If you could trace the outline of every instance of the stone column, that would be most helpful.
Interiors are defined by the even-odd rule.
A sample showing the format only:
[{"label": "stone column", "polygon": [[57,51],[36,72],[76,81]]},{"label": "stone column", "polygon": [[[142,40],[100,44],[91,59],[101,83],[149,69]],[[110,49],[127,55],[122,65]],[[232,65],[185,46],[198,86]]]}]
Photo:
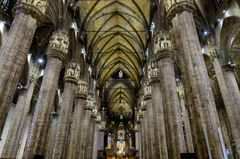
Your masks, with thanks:
[{"label": "stone column", "polygon": [[[103,116],[101,116],[102,121],[101,122],[99,126],[99,133],[98,146],[98,150],[104,150],[104,139],[106,126],[106,122],[104,121],[103,120]],[[98,154],[98,156],[103,156],[103,154]]]},{"label": "stone column", "polygon": [[[219,139],[217,130],[220,125],[219,119],[217,113],[216,106],[214,102],[214,99],[205,63],[203,57],[200,44],[197,33],[192,12],[196,8],[192,0],[185,0],[178,2],[167,0],[165,2],[167,13],[167,19],[170,25],[172,24],[174,29],[174,36],[175,36],[179,54],[178,55],[183,57],[185,65],[187,72],[187,78],[192,95],[193,96],[194,106],[198,119],[198,123],[200,127],[201,135],[202,137],[204,133],[202,132],[206,130],[206,134],[212,151],[207,155],[211,155],[214,158],[222,158],[221,148],[221,144]],[[204,153],[200,152],[196,152],[200,158],[207,158]],[[201,143],[206,142],[203,139],[196,141]],[[202,148],[206,148],[206,144],[204,144]]]},{"label": "stone column", "polygon": [[48,142],[47,149],[45,156],[46,159],[50,159],[54,158],[53,155],[55,151],[54,150],[54,144],[57,127],[58,121],[58,115],[59,114],[55,113],[53,114],[52,115],[52,121],[50,133]]},{"label": "stone column", "polygon": [[100,134],[99,129],[100,125],[99,125],[101,122],[101,114],[99,113],[96,120],[95,121],[95,126],[94,135],[93,148],[93,152],[92,159],[97,159],[98,157],[98,153],[99,141],[98,143],[99,139],[99,132]]},{"label": "stone column", "polygon": [[186,134],[185,139],[187,151],[189,153],[194,153],[194,149],[193,144],[191,131],[188,115],[188,113],[186,109],[185,102],[185,97],[184,92],[183,83],[184,82],[180,81],[176,84],[178,84],[178,89],[180,101],[181,106],[182,110],[182,120],[184,124],[185,136]]},{"label": "stone column", "polygon": [[54,158],[57,159],[61,158],[65,158],[65,154],[66,155],[64,150],[67,142],[69,131],[70,124],[71,120],[71,115],[73,106],[74,96],[80,73],[80,65],[76,62],[69,62],[67,66],[65,71],[64,84],[63,100],[59,111],[58,123],[57,130],[55,136],[54,148],[55,150]]},{"label": "stone column", "polygon": [[2,46],[0,56],[0,86],[1,84],[0,91],[0,111],[1,109],[0,118],[0,135],[2,132],[9,108],[9,104],[10,104],[14,95],[16,87],[21,75],[24,64],[27,58],[27,56],[32,40],[34,34],[37,26],[41,26],[43,19],[47,6],[47,0],[44,0],[36,4],[36,1],[32,0],[27,1],[23,0],[18,2],[15,6],[13,10],[15,17],[12,24],[8,34],[7,38]]},{"label": "stone column", "polygon": [[166,125],[168,129],[170,146],[170,152],[167,154],[171,154],[172,158],[180,159],[180,153],[185,153],[186,149],[184,139],[182,124],[180,112],[179,99],[178,99],[176,82],[174,69],[173,62],[173,50],[171,49],[171,45],[170,38],[168,32],[162,32],[156,36],[155,39],[155,51],[155,55],[156,59],[158,62],[159,70],[159,74],[162,84],[164,92],[163,95],[164,100],[165,98],[164,113],[167,113],[167,120]]},{"label": "stone column", "polygon": [[141,103],[141,107],[139,112],[139,116],[141,127],[141,146],[142,152],[141,150],[142,159],[147,159],[147,150],[146,141],[147,143],[146,138],[146,126],[145,121],[144,121],[146,117],[144,119],[144,114],[146,110],[146,108],[145,104],[146,104],[142,99]]},{"label": "stone column", "polygon": [[226,110],[223,108],[219,109],[218,108],[219,117],[221,124],[221,126],[224,138],[226,145],[226,149],[227,147],[230,151],[230,155],[229,158],[232,159],[234,159],[234,156],[231,143],[229,136],[229,135],[226,124],[226,120],[228,120],[228,119],[224,117],[226,117],[225,113],[226,115]]},{"label": "stone column", "polygon": [[23,129],[22,121],[21,119],[22,113],[25,113],[24,109],[26,98],[27,93],[27,89],[25,88],[21,88],[21,91],[19,95],[18,100],[13,116],[7,138],[3,151],[2,156],[2,158],[16,158],[18,147],[21,136],[19,136],[20,138],[18,138],[18,132],[19,128]]},{"label": "stone column", "polygon": [[87,142],[86,146],[87,146],[85,151],[85,155],[84,158],[87,159],[92,159],[93,151],[93,143],[94,135],[95,125],[95,121],[97,116],[94,111],[93,111],[91,115],[91,119],[89,127],[89,132],[87,136],[88,136],[87,138]]},{"label": "stone column", "polygon": [[[230,71],[232,70],[230,65],[227,65],[223,66],[223,70],[218,56],[215,45],[214,46],[214,41],[210,39],[209,41],[208,39],[208,49],[212,62],[214,66],[217,78],[221,92],[224,103],[228,117],[230,121],[230,125],[232,130],[233,137],[235,141],[237,150],[238,150],[238,155],[240,151],[240,136],[239,132],[240,128],[240,115],[239,108],[238,108],[240,104],[240,96],[238,88],[238,86],[235,81],[234,73]],[[229,77],[233,77],[233,82],[228,81]],[[233,97],[236,96],[236,98]],[[234,93],[236,94],[231,94]]]},{"label": "stone column", "polygon": [[79,123],[83,118],[83,109],[86,104],[87,92],[87,81],[82,79],[80,79],[78,83],[78,85],[75,97],[75,105],[73,121],[71,134],[70,137],[70,141],[67,158],[74,158],[72,159],[78,158],[77,153],[77,142],[80,138],[79,133],[81,130],[81,124],[83,123]]},{"label": "stone column", "polygon": [[20,142],[20,146],[18,150],[18,152],[16,158],[22,158],[24,151],[24,150],[26,143],[28,135],[29,130],[30,128],[32,117],[34,115],[30,114],[27,114],[24,127]]},{"label": "stone column", "polygon": [[10,110],[9,111],[6,122],[4,126],[3,132],[1,136],[0,145],[0,156],[2,155],[3,149],[6,142],[6,140],[9,130],[11,126],[11,121],[13,117],[14,112],[16,105],[12,103],[10,106]]},{"label": "stone column", "polygon": [[[53,34],[50,40],[49,46],[47,52],[46,51],[47,57],[47,63],[46,67],[45,72],[41,86],[40,91],[36,105],[27,142],[25,149],[24,156],[23,158],[34,158],[34,155],[44,155],[45,148],[48,131],[51,120],[51,112],[53,108],[53,105],[56,93],[56,90],[60,73],[62,62],[65,58],[67,54],[67,50],[69,42],[69,39],[66,33],[58,31],[53,33]],[[61,43],[56,39],[62,39]]]},{"label": "stone column", "polygon": [[[151,63],[149,65],[151,72],[150,76],[150,80],[149,82],[152,87],[152,95],[153,115],[153,121],[155,121],[155,122],[153,126],[155,129],[156,147],[156,158],[166,159],[167,158],[166,149],[167,151],[166,136],[165,123],[164,116],[163,105],[161,88],[160,87],[159,72],[156,61],[151,61]],[[161,156],[160,154],[161,151]]]},{"label": "stone column", "polygon": [[147,120],[147,129],[148,133],[147,135],[148,141],[148,149],[149,155],[148,157],[152,159],[159,158],[159,155],[157,158],[156,154],[156,150],[157,146],[156,146],[155,131],[154,131],[156,123],[155,116],[155,112],[153,111],[152,98],[152,89],[150,85],[145,85],[144,88],[144,100],[146,101],[147,107],[146,114],[144,114],[144,120]]},{"label": "stone column", "polygon": [[139,148],[139,142],[140,144],[139,139],[140,141],[139,136],[139,130],[137,122],[136,121],[134,130],[135,132],[135,150],[138,151],[137,157],[138,155],[139,157],[139,151],[140,153]]},{"label": "stone column", "polygon": [[33,93],[35,87],[39,72],[39,66],[38,64],[34,64],[30,78],[30,84],[28,89],[26,93],[25,91],[24,94],[22,101],[18,104],[17,104],[13,117],[11,125],[12,125],[9,131],[5,146],[3,152],[2,157],[7,158],[15,158],[17,155],[18,150],[19,146],[18,146],[21,139],[25,123],[26,118],[30,108],[30,105]]},{"label": "stone column", "polygon": [[142,146],[141,148],[142,143],[142,139],[141,136],[142,132],[141,127],[139,115],[138,116],[138,122],[137,120],[138,128],[138,132],[139,138],[138,136],[139,142],[139,154],[138,152],[139,156],[139,159],[142,159],[142,152],[141,154],[142,150]]},{"label": "stone column", "polygon": [[92,94],[89,94],[88,98],[86,102],[86,106],[84,108],[84,113],[83,126],[81,131],[79,152],[80,158],[84,158],[85,154],[86,156],[85,152],[87,141],[89,130],[90,121],[91,117],[91,113],[93,108],[93,99]]}]

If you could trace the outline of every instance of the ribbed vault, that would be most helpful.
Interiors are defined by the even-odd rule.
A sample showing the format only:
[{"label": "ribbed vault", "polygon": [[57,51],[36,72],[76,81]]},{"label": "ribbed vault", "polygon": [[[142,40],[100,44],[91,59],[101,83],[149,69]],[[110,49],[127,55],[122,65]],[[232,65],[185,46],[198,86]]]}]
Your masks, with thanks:
[{"label": "ribbed vault", "polygon": [[109,81],[109,78],[114,74],[121,70],[129,77],[128,82],[132,84],[133,89],[139,88],[140,83],[141,73],[141,69],[143,65],[143,58],[146,47],[146,42],[149,35],[150,9],[150,0],[144,0],[138,1],[134,0],[115,0],[111,1],[77,1],[78,8],[79,6],[81,23],[80,31],[80,35],[83,35],[87,43],[87,57],[89,62],[94,66],[96,77],[99,81],[99,85],[103,93],[108,93],[105,97],[110,112],[117,109],[119,105],[123,105],[130,114],[132,111],[135,93],[131,92],[128,85],[122,83],[120,79],[114,82]]}]

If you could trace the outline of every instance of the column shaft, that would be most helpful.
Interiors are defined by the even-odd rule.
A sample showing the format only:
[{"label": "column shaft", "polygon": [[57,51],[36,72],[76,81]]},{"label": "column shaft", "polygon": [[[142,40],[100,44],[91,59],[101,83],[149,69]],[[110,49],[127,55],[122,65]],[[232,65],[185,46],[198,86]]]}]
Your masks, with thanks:
[{"label": "column shaft", "polygon": [[100,121],[95,123],[94,137],[93,148],[93,152],[92,159],[97,159],[98,155],[98,151],[99,143],[98,144],[99,139],[99,135],[100,131],[99,133],[99,127]]},{"label": "column shaft", "polygon": [[141,136],[141,155],[142,159],[146,159],[145,143],[146,141],[145,142],[144,132],[144,128],[143,117],[140,117],[143,115],[141,114],[139,118],[140,118],[140,122]]},{"label": "column shaft", "polygon": [[[21,117],[25,112],[26,114],[25,108],[25,104],[27,92],[27,89],[23,88],[22,89],[19,95],[18,100],[14,113],[11,123],[11,127],[10,127],[5,145],[3,150],[2,157],[3,158],[14,158],[17,156],[17,152],[21,136],[19,134],[19,130],[23,131],[21,130],[24,128],[24,124],[25,120],[23,121],[21,118]],[[22,134],[21,132],[20,134]]]},{"label": "column shaft", "polygon": [[50,134],[48,142],[47,149],[45,156],[46,159],[52,159],[53,157],[53,153],[55,152],[54,149],[54,144],[57,127],[58,121],[58,114],[53,114],[52,118],[52,122],[51,127]]},{"label": "column shaft", "polygon": [[89,130],[90,128],[88,135],[87,147],[85,151],[85,159],[92,159],[93,151],[93,141],[94,137],[95,123],[96,115],[94,118],[92,115],[90,124],[89,126]]},{"label": "column shaft", "polygon": [[76,90],[77,80],[74,78],[73,78],[68,77],[64,79],[65,81],[63,96],[62,106],[61,106],[58,119],[58,123],[57,130],[56,132],[54,145],[55,151],[54,157],[55,159],[64,158],[66,157],[65,151],[65,147],[67,142],[69,131],[71,119],[72,107],[73,107],[74,95]]},{"label": "column shaft", "polygon": [[86,103],[86,95],[84,94],[76,94],[75,98],[75,104],[74,115],[72,129],[70,137],[70,145],[68,151],[68,158],[74,158],[72,159],[78,158],[77,149],[77,145],[78,141],[80,138],[80,133],[78,133],[82,130],[80,128],[82,123],[79,123],[80,120],[81,122],[83,118],[84,106]]}]

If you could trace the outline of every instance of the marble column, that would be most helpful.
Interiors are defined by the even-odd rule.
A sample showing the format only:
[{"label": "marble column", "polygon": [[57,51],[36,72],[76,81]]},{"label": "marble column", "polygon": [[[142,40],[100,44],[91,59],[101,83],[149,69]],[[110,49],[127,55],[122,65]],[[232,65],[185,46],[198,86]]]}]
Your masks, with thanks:
[{"label": "marble column", "polygon": [[[215,69],[216,75],[219,85],[222,96],[226,110],[228,117],[230,121],[230,125],[232,130],[233,137],[235,141],[237,150],[238,150],[238,155],[240,151],[240,136],[239,132],[240,128],[240,109],[238,108],[240,104],[240,94],[239,92],[237,83],[235,81],[233,70],[230,65],[226,65],[222,67],[219,57],[217,53],[216,48],[212,39],[208,40],[208,50],[213,64]],[[233,82],[229,82],[229,77],[233,77]],[[236,96],[236,98],[233,97]]]},{"label": "marble column", "polygon": [[26,98],[27,93],[27,89],[25,88],[21,88],[21,91],[19,95],[18,100],[13,116],[7,138],[6,143],[5,143],[2,155],[2,158],[14,158],[16,157],[21,135],[19,139],[18,137],[18,133],[19,128],[22,129],[23,129],[22,121],[21,119],[22,113],[25,113],[24,109]]},{"label": "marble column", "polygon": [[146,114],[144,112],[144,120],[147,120],[147,132],[148,150],[148,157],[152,159],[159,158],[159,156],[157,157],[156,155],[156,151],[157,145],[155,137],[155,128],[156,124],[155,113],[153,109],[152,100],[152,87],[149,85],[145,85],[144,88],[144,99],[146,102],[147,107]]},{"label": "marble column", "polygon": [[57,127],[58,121],[58,113],[54,113],[53,115],[52,113],[52,120],[50,133],[48,142],[47,149],[45,156],[46,159],[50,159],[54,158],[53,155],[55,151],[54,150],[54,144]]},{"label": "marble column", "polygon": [[[213,151],[209,151],[208,156],[205,156],[205,154],[197,152],[198,155],[200,155],[199,158],[207,158],[211,155],[214,159],[218,159],[222,158],[221,145],[217,130],[220,126],[220,122],[218,117],[213,95],[205,63],[203,57],[199,40],[196,29],[192,12],[195,10],[195,6],[192,0],[184,0],[180,2],[172,2],[168,0],[165,3],[167,11],[167,19],[170,25],[172,25],[174,29],[174,36],[175,36],[178,49],[179,56],[183,57],[185,65],[187,72],[187,78],[193,98],[194,103],[193,107],[197,113],[198,120],[200,127],[201,135],[206,137],[212,150]],[[197,142],[203,143],[203,138]],[[206,147],[206,141],[203,146]]]},{"label": "marble column", "polygon": [[86,104],[86,106],[84,108],[84,115],[83,124],[81,132],[80,141],[79,154],[80,158],[84,158],[85,154],[86,156],[85,152],[87,141],[89,130],[90,121],[91,117],[91,113],[93,108],[93,94],[89,94]]},{"label": "marble column", "polygon": [[0,140],[0,156],[2,155],[3,149],[6,142],[7,137],[9,130],[11,126],[11,121],[13,118],[13,116],[16,105],[12,103],[10,106],[10,110],[9,111],[6,122],[4,126],[3,132],[1,136],[2,140]]},{"label": "marble column", "polygon": [[142,159],[142,152],[141,154],[142,150],[142,146],[141,148],[142,143],[142,139],[141,136],[142,132],[141,131],[141,127],[139,115],[138,116],[138,122],[137,120],[138,128],[138,132],[139,146],[139,150],[138,155],[139,153],[139,159]]},{"label": "marble column", "polygon": [[68,63],[65,70],[64,85],[63,99],[62,103],[60,107],[58,119],[58,124],[55,136],[54,149],[55,149],[54,156],[55,159],[64,158],[66,154],[64,152],[68,137],[72,111],[74,98],[75,93],[80,73],[80,65],[76,62],[72,62]]},{"label": "marble column", "polygon": [[141,102],[141,107],[139,112],[139,116],[141,127],[141,146],[142,152],[141,150],[142,159],[147,159],[147,153],[146,140],[145,136],[146,132],[145,129],[146,131],[145,126],[145,121],[144,121],[146,117],[144,119],[144,114],[146,109],[144,101]]},{"label": "marble column", "polygon": [[136,121],[134,130],[135,132],[135,150],[138,151],[137,156],[139,156],[139,151],[140,153],[139,148],[139,142],[140,144],[139,139],[140,141],[139,136],[139,130],[137,122]]},{"label": "marble column", "polygon": [[155,39],[158,45],[156,46],[155,44],[155,55],[156,59],[158,62],[159,70],[159,74],[162,84],[164,92],[163,94],[163,98],[165,99],[164,111],[165,115],[167,112],[167,117],[166,126],[168,130],[170,148],[170,152],[167,154],[171,154],[172,158],[180,159],[180,153],[185,153],[186,151],[182,125],[179,102],[176,83],[175,74],[173,63],[173,51],[171,48],[170,38],[168,32],[162,32],[156,36]]},{"label": "marble column", "polygon": [[159,77],[159,73],[156,61],[151,61],[149,65],[151,72],[150,78],[149,82],[152,87],[152,95],[153,115],[154,118],[153,119],[155,122],[153,126],[155,129],[156,147],[156,158],[166,159],[167,158],[166,149],[167,151],[166,135],[165,124],[163,107],[162,94],[161,90]]},{"label": "marble column", "polygon": [[96,120],[95,121],[94,137],[93,146],[93,150],[92,159],[97,159],[98,157],[98,153],[99,141],[98,143],[99,139],[99,129],[100,125],[99,125],[101,122],[101,117],[100,113],[99,113]]},{"label": "marble column", "polygon": [[94,132],[95,128],[95,122],[97,115],[93,112],[91,115],[91,119],[89,127],[89,132],[88,134],[86,147],[85,154],[84,158],[87,159],[92,159],[93,149]]},{"label": "marble column", "polygon": [[178,85],[178,89],[180,101],[180,103],[182,110],[182,120],[184,124],[185,136],[186,134],[185,139],[187,151],[189,153],[194,153],[194,149],[193,144],[191,130],[189,120],[188,113],[186,109],[184,90],[183,86],[183,82],[181,81],[180,81],[176,84]]},{"label": "marble column", "polygon": [[1,109],[0,118],[0,135],[2,132],[9,108],[9,104],[11,103],[13,97],[19,80],[22,72],[23,67],[27,58],[27,56],[36,28],[42,24],[43,19],[47,6],[47,0],[43,0],[41,5],[36,5],[36,3],[32,3],[33,0],[26,2],[18,2],[13,9],[13,13],[15,16],[7,37],[1,49],[0,56],[0,86],[1,84],[0,91],[0,111]]},{"label": "marble column", "polygon": [[39,66],[38,64],[34,64],[30,78],[30,82],[28,90],[25,92],[22,100],[19,104],[17,104],[13,117],[11,125],[12,125],[9,131],[5,146],[3,152],[2,157],[7,158],[15,158],[17,155],[18,149],[19,147],[18,146],[21,139],[25,123],[26,118],[30,108],[30,105],[33,93],[35,87],[39,72]]},{"label": "marble column", "polygon": [[[99,133],[98,146],[98,150],[102,150],[103,152],[104,148],[104,140],[106,125],[106,121],[103,121],[103,117],[101,114],[101,118],[102,120],[99,126]],[[103,154],[98,154],[98,156],[103,156]]]},{"label": "marble column", "polygon": [[69,146],[68,153],[67,157],[70,158],[78,158],[77,153],[77,142],[80,138],[79,133],[81,130],[81,124],[83,123],[79,123],[83,118],[83,113],[84,109],[83,109],[86,103],[87,93],[87,81],[82,79],[80,79],[78,83],[77,92],[76,90],[75,99],[75,105],[73,121],[71,134],[70,137],[70,142]]},{"label": "marble column", "polygon": [[[45,72],[41,86],[40,91],[36,105],[30,130],[23,158],[32,158],[36,155],[44,155],[45,148],[48,131],[51,120],[51,112],[53,108],[53,105],[56,93],[57,86],[63,60],[64,60],[67,55],[67,52],[69,41],[68,35],[65,32],[55,31],[51,37],[48,49],[46,53],[47,57],[47,63],[46,67]],[[60,46],[56,42],[59,38],[63,40],[58,43],[65,44]]]}]

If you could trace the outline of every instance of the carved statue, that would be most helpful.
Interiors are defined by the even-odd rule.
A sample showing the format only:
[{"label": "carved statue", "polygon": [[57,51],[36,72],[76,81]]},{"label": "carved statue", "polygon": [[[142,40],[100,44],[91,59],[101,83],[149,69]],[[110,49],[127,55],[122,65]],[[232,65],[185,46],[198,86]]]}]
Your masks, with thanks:
[{"label": "carved statue", "polygon": [[150,79],[152,74],[152,70],[150,64],[148,67],[148,78]]},{"label": "carved statue", "polygon": [[67,54],[68,52],[69,39],[68,36],[63,33],[59,31],[55,31],[57,32],[54,32],[50,39],[49,46],[49,48],[53,49],[57,49],[62,51]]}]

